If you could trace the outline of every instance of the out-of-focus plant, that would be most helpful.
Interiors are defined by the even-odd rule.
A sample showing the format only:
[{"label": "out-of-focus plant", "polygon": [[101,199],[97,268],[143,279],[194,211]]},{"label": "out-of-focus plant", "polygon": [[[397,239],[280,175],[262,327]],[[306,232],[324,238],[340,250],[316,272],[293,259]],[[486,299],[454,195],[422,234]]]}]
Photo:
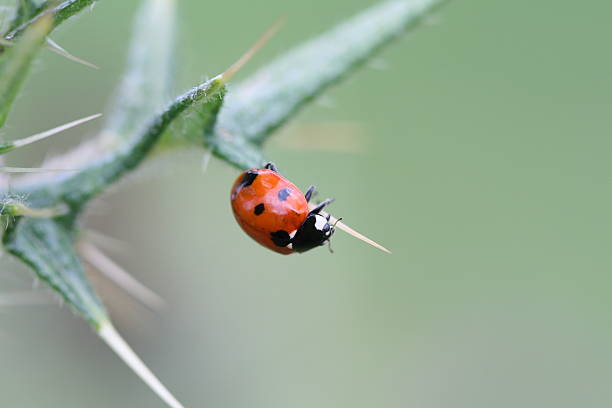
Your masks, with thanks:
[{"label": "out-of-focus plant", "polygon": [[[227,92],[226,85],[251,52],[224,72],[182,94],[169,103],[169,91],[172,87],[173,42],[175,0],[145,0],[137,15],[127,69],[104,125],[96,138],[72,151],[53,160],[53,168],[68,171],[38,173],[13,181],[11,191],[0,190],[0,215],[8,219],[2,242],[7,251],[27,265],[93,327],[100,337],[171,407],[182,406],[143,363],[114,329],[108,314],[85,274],[81,257],[91,261],[111,262],[90,245],[83,244],[79,216],[91,200],[125,175],[137,168],[156,146],[166,143],[186,147],[204,147],[217,157],[241,169],[260,166],[264,163],[262,149],[267,138],[307,104],[333,84],[346,77],[387,43],[416,24],[441,1],[437,0],[390,0],[377,5],[281,56]],[[52,29],[94,1],[91,0],[46,1],[40,4],[31,0],[18,0],[13,18],[0,43],[0,127],[4,123],[35,54],[48,39]],[[44,137],[37,134],[24,140],[0,144],[0,153]],[[143,298],[149,295],[146,288],[124,274],[121,279]]]}]

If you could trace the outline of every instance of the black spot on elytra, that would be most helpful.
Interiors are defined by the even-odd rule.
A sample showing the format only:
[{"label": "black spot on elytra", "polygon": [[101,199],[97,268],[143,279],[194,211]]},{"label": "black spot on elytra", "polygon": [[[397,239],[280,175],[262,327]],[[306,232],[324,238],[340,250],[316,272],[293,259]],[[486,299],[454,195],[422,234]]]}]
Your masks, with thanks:
[{"label": "black spot on elytra", "polygon": [[254,214],[257,216],[263,213],[265,208],[263,203],[259,203],[261,204],[256,205],[254,209]]},{"label": "black spot on elytra", "polygon": [[286,200],[291,193],[291,190],[287,188],[282,188],[278,193],[278,199],[281,201],[286,201]]},{"label": "black spot on elytra", "polygon": [[250,186],[254,181],[258,175],[257,171],[254,171],[250,170],[245,173],[241,182],[241,186],[244,187]]},{"label": "black spot on elytra", "polygon": [[272,240],[274,244],[280,247],[286,247],[291,241],[291,239],[288,232],[283,230],[278,230],[280,231],[273,232],[270,234]]}]

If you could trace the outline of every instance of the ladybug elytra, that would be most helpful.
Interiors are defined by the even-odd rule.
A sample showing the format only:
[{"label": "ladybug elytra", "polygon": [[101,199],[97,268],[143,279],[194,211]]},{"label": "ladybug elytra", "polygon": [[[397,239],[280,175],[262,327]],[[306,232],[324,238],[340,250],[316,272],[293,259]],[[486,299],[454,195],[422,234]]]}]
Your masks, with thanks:
[{"label": "ladybug elytra", "polygon": [[276,252],[283,254],[300,253],[322,245],[329,240],[334,231],[334,226],[330,225],[330,214],[323,215],[319,213],[334,200],[326,199],[311,210],[308,205],[316,186],[311,186],[305,194],[292,183],[280,174],[273,163],[267,163],[263,169],[250,169],[241,174],[236,180],[231,190],[231,203],[234,215],[239,224],[246,233],[262,245]]}]

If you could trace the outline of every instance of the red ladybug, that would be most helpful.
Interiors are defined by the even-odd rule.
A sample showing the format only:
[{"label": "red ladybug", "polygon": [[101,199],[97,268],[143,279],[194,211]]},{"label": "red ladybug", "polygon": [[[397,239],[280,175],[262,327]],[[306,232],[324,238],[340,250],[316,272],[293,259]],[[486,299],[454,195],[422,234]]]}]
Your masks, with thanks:
[{"label": "red ladybug", "polygon": [[272,163],[267,163],[264,169],[250,169],[241,174],[234,183],[231,192],[231,203],[235,218],[245,232],[262,245],[276,252],[283,254],[290,254],[294,252],[303,252],[324,244],[330,238],[334,231],[334,227],[329,224],[330,215],[323,216],[319,212],[332,202],[332,199],[327,199],[310,211],[308,203],[316,187],[312,185],[304,194],[291,182],[278,173],[276,166]]}]

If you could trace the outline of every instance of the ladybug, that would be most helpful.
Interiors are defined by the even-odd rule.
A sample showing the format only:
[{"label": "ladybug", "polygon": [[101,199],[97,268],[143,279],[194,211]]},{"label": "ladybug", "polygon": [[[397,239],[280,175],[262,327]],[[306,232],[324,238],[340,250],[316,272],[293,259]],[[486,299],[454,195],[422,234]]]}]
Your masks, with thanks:
[{"label": "ladybug", "polygon": [[231,204],[235,218],[243,230],[256,241],[262,245],[274,251],[282,254],[301,253],[322,245],[329,240],[335,230],[335,226],[330,225],[330,214],[323,215],[319,213],[334,200],[329,198],[310,210],[308,204],[315,189],[314,185],[309,188],[305,194],[292,183],[280,174],[273,163],[267,163],[263,169],[250,169],[241,174],[236,180],[231,190]]}]

